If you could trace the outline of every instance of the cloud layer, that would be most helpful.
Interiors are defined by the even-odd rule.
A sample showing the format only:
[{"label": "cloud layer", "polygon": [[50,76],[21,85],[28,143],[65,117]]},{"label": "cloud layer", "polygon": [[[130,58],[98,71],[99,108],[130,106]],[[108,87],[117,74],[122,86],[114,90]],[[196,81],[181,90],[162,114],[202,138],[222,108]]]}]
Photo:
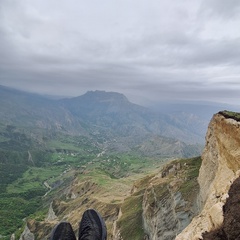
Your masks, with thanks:
[{"label": "cloud layer", "polygon": [[99,1],[95,0],[86,1],[80,0],[34,0],[11,0],[1,1],[0,14],[0,84],[37,92],[49,94],[76,96],[82,94],[86,91],[98,89],[121,92],[138,102],[140,98],[155,101],[159,101],[163,99],[202,100],[221,101],[237,103],[240,89],[240,29],[240,0],[185,0],[181,1],[155,0],[118,0],[114,1],[110,0]]}]

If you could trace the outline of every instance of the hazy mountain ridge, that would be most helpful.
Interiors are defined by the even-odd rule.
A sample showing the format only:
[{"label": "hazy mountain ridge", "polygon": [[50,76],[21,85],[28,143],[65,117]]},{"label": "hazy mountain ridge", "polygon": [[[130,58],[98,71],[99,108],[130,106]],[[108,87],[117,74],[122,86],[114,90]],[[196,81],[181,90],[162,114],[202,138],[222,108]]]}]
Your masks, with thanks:
[{"label": "hazy mountain ridge", "polygon": [[[39,135],[39,142],[44,143],[44,134],[50,138],[58,133],[76,135],[86,136],[97,142],[101,142],[104,149],[108,144],[107,149],[124,152],[134,149],[142,149],[148,139],[153,137],[159,142],[158,147],[162,141],[171,144],[176,144],[179,140],[188,144],[179,144],[178,157],[181,151],[190,143],[202,143],[203,136],[198,132],[192,130],[184,123],[172,116],[157,113],[147,108],[129,102],[123,94],[113,92],[97,91],[91,91],[81,96],[72,98],[58,100],[54,100],[37,95],[7,88],[5,87],[0,87],[0,98],[1,102],[0,111],[1,121],[6,125],[11,125],[23,128],[26,134],[37,137]],[[192,154],[201,153],[196,148]],[[156,149],[150,148],[153,150],[151,156]],[[175,155],[170,150],[170,155]],[[171,142],[168,138],[172,138]]]},{"label": "hazy mountain ridge", "polygon": [[21,126],[30,128],[35,127],[43,129],[50,129],[55,128],[60,130],[63,125],[70,126],[70,122],[73,126],[76,124],[76,120],[70,115],[66,109],[61,108],[57,101],[51,100],[39,95],[35,94],[28,93],[4,87],[0,87],[0,102],[1,100],[0,112],[1,122],[5,124],[11,124],[16,126],[21,127]]},{"label": "hazy mountain ridge", "polygon": [[75,98],[63,100],[62,101],[65,105],[67,109],[70,109],[71,113],[75,114],[79,117],[92,124],[95,124],[100,127],[105,127],[107,126],[112,128],[121,135],[125,133],[129,135],[131,128],[146,134],[149,133],[177,139],[188,143],[199,142],[203,143],[204,132],[207,125],[205,121],[202,126],[203,131],[199,131],[194,128],[190,128],[188,123],[186,123],[186,115],[183,121],[181,115],[178,119],[176,115],[170,115],[158,113],[144,107],[129,102],[124,95],[117,93],[98,91],[94,92],[89,92],[82,96]]}]

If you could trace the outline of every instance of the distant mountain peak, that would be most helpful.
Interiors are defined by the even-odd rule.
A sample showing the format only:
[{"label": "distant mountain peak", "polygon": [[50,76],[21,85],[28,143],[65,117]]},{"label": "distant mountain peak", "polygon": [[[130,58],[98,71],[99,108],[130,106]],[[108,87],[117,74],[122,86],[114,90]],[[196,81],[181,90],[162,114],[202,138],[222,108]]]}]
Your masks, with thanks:
[{"label": "distant mountain peak", "polygon": [[98,90],[94,90],[96,91],[89,91],[84,94],[85,95],[79,96],[82,98],[90,98],[91,100],[104,101],[108,100],[115,101],[127,101],[128,103],[128,100],[126,96],[120,93],[114,92],[110,92]]},{"label": "distant mountain peak", "polygon": [[[123,137],[127,138],[129,136],[131,139],[137,136],[137,141],[143,138],[147,135],[156,135],[164,137],[173,138],[189,143],[196,142],[203,142],[205,131],[205,123],[189,114],[178,114],[166,115],[152,111],[149,109],[130,102],[125,95],[116,92],[98,91],[88,91],[83,95],[76,97],[54,100],[35,94],[26,93],[18,90],[12,91],[0,86],[0,116],[1,120],[0,124],[4,124],[9,123],[16,126],[35,127],[42,129],[58,129],[60,125],[64,131],[75,134],[92,133],[96,130],[109,137],[110,135],[117,138]],[[123,143],[126,145],[126,141]]]}]

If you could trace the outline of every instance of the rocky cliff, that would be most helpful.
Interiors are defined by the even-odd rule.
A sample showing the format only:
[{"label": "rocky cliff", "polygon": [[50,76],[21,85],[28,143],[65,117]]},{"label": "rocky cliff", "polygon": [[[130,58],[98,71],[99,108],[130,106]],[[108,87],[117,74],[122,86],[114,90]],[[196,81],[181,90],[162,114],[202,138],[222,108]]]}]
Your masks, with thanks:
[{"label": "rocky cliff", "polygon": [[[130,235],[132,240],[138,240],[149,239],[154,240],[158,239],[167,240],[173,240],[190,222],[197,212],[196,201],[199,190],[197,179],[198,173],[201,163],[200,157],[190,159],[176,160],[171,162],[162,168],[137,180],[133,180],[133,185],[129,185],[131,179],[125,179],[117,180],[109,179],[109,184],[103,185],[93,182],[91,178],[76,177],[74,181],[68,183],[62,189],[56,190],[53,196],[54,200],[50,203],[48,212],[43,219],[28,219],[26,227],[21,239],[31,237],[32,240],[43,239],[47,239],[54,225],[63,220],[68,221],[72,224],[73,228],[77,234],[79,222],[84,211],[88,208],[95,208],[101,213],[107,225],[108,233],[108,239],[117,240],[128,240]],[[106,176],[103,176],[105,182],[107,181]]]},{"label": "rocky cliff", "polygon": [[[202,163],[198,179],[200,187],[200,192],[198,200],[198,205],[201,210],[200,214],[193,219],[190,225],[180,234],[176,238],[176,240],[194,240],[203,239],[203,233],[213,231],[222,228],[225,218],[224,212],[225,204],[229,196],[229,190],[235,180],[239,178],[240,174],[240,122],[237,114],[224,111],[214,115],[209,125],[206,137],[206,145],[202,157]],[[220,239],[240,239],[235,237],[219,238]],[[207,239],[219,239],[215,237]],[[235,220],[229,224],[234,224]]]},{"label": "rocky cliff", "polygon": [[193,158],[191,159],[179,160],[173,161],[156,173],[147,176],[135,182],[132,188],[131,193],[120,206],[120,215],[116,222],[116,227],[113,236],[113,240],[126,240],[130,239],[135,240],[155,240],[159,239],[164,240],[171,240],[175,239],[176,235],[184,229],[190,222],[197,212],[196,203],[196,198],[199,192],[197,180],[198,172],[201,162],[201,158]]},{"label": "rocky cliff", "polygon": [[186,161],[183,160],[174,162],[166,166],[161,173],[161,180],[156,177],[152,178],[144,192],[143,199],[143,222],[144,230],[148,237],[147,239],[155,240],[159,239],[166,240],[170,240],[175,239],[176,235],[184,229],[189,223],[198,210],[196,206],[196,201],[199,189],[196,179],[201,162],[201,158],[196,158]]}]

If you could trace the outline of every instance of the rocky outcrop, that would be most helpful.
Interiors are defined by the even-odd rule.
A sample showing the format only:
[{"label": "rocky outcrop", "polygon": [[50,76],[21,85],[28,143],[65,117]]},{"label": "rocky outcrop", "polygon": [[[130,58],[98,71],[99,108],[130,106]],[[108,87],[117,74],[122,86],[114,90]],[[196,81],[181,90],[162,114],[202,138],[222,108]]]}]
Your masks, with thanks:
[{"label": "rocky outcrop", "polygon": [[[196,174],[191,180],[194,184],[190,186],[188,184],[191,167],[187,165],[185,161],[177,161],[166,166],[162,171],[159,176],[155,176],[150,182],[144,193],[143,202],[143,222],[144,230],[148,237],[148,239],[155,240],[159,239],[164,240],[173,240],[176,236],[179,233],[189,224],[193,217],[197,212],[196,203],[196,199],[198,192],[198,186],[196,182]],[[185,188],[192,191],[192,194],[186,195]],[[192,163],[197,162],[201,159],[192,159]]]},{"label": "rocky outcrop", "polygon": [[240,185],[240,178],[237,178],[231,186],[230,190],[229,191],[229,197],[226,202],[226,203],[223,208],[223,214],[224,218],[223,223],[221,227],[210,232],[206,233],[203,234],[203,240],[226,240],[224,239],[233,240],[239,240],[240,238],[240,214],[239,216],[240,208],[240,204],[239,206],[240,198],[240,191],[239,193]]},{"label": "rocky outcrop", "polygon": [[147,176],[135,182],[129,197],[125,199],[121,206],[122,214],[117,223],[117,233],[114,239],[117,240],[127,240],[131,235],[131,239],[158,240],[171,240],[175,239],[176,235],[182,231],[190,222],[197,213],[196,201],[199,190],[197,180],[198,172],[201,162],[201,158],[192,158],[194,159],[177,160],[172,162],[164,167],[162,170],[155,174]]},{"label": "rocky outcrop", "polygon": [[176,235],[188,225],[191,219],[190,217],[191,213],[190,211],[185,211],[186,203],[182,197],[180,192],[173,193],[168,187],[164,187],[165,189],[164,194],[163,192],[159,198],[157,195],[156,190],[154,186],[152,186],[144,193],[143,210],[143,217],[144,227],[145,231],[149,237],[149,239],[161,239],[165,240],[169,239],[174,239]]},{"label": "rocky outcrop", "polygon": [[53,204],[51,201],[50,206],[48,211],[48,215],[46,219],[48,221],[53,221],[57,219],[57,217],[53,209],[52,204]]},{"label": "rocky outcrop", "polygon": [[22,234],[21,235],[19,240],[34,240],[35,239],[34,235],[30,230],[27,225],[26,225],[24,230]]},{"label": "rocky outcrop", "polygon": [[198,201],[199,207],[202,210],[200,214],[194,218],[189,226],[180,234],[176,238],[176,240],[195,240],[202,239],[202,233],[211,231],[220,228],[224,222],[223,207],[228,197],[228,192],[232,184],[240,175],[240,122],[230,117],[226,112],[222,113],[221,112],[214,115],[209,125],[206,137],[206,145],[202,157],[202,163],[198,179],[200,187],[200,192]]}]

